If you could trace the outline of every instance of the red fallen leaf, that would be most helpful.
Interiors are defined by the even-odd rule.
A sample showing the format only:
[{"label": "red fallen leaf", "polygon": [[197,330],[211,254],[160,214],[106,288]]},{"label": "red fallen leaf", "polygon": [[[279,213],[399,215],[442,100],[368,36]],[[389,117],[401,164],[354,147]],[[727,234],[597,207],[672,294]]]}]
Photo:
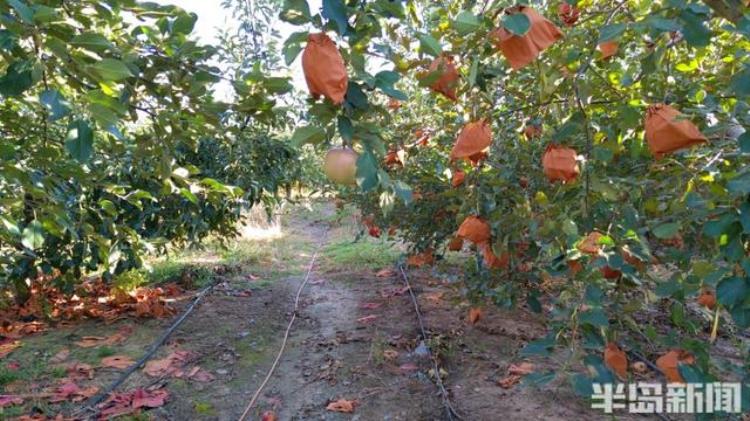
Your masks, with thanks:
[{"label": "red fallen leaf", "polygon": [[534,364],[527,362],[523,362],[519,364],[511,364],[508,368],[508,374],[513,375],[526,375],[532,373],[534,370]]},{"label": "red fallen leaf", "polygon": [[192,380],[200,382],[212,382],[215,378],[211,373],[197,366],[189,372],[187,377]]},{"label": "red fallen leaf", "polygon": [[278,419],[275,413],[275,412],[268,410],[270,411],[265,411],[261,416],[261,421],[277,421]]},{"label": "red fallen leaf", "polygon": [[388,289],[381,291],[381,296],[384,298],[388,298],[398,296],[400,296],[404,294],[409,291],[408,287],[401,287],[403,288]]},{"label": "red fallen leaf", "polygon": [[252,274],[248,274],[244,277],[248,280],[251,281],[256,281],[260,279],[261,278]]},{"label": "red fallen leaf", "polygon": [[671,350],[656,360],[656,365],[664,374],[669,383],[684,383],[684,380],[678,368],[680,363],[689,365],[695,363],[695,359],[689,352],[679,349]]},{"label": "red fallen leaf", "polygon": [[328,411],[345,413],[353,413],[358,401],[354,400],[338,399],[337,401],[331,402],[328,404],[326,408]]},{"label": "red fallen leaf", "polygon": [[360,306],[360,308],[365,309],[369,309],[371,310],[379,308],[382,306],[382,303],[375,303],[369,302],[371,303],[365,303]]},{"label": "red fallen leaf", "polygon": [[23,404],[24,400],[20,397],[15,395],[0,395],[0,408],[4,408],[7,406],[15,405],[19,405]]},{"label": "red fallen leaf", "polygon": [[98,387],[94,386],[82,389],[76,384],[70,381],[57,388],[54,395],[49,400],[49,402],[54,403],[66,401],[78,402],[95,395],[98,391]]},{"label": "red fallen leaf", "polygon": [[169,394],[166,390],[161,389],[150,392],[143,389],[138,389],[133,393],[132,406],[134,409],[143,408],[154,408],[162,406],[165,404]]},{"label": "red fallen leaf", "polygon": [[14,361],[10,362],[9,361],[6,365],[6,368],[11,371],[16,371],[20,368],[20,364],[18,362]]},{"label": "red fallen leaf", "polygon": [[252,291],[250,290],[242,290],[236,294],[236,296],[241,297],[248,297],[252,296]]},{"label": "red fallen leaf", "polygon": [[389,268],[384,268],[386,269],[382,269],[375,274],[376,277],[390,277],[395,275],[395,271],[393,269]]},{"label": "red fallen leaf", "polygon": [[148,375],[154,377],[169,376],[180,377],[184,374],[181,367],[187,360],[189,356],[189,353],[185,351],[174,351],[165,358],[158,360],[154,360],[147,362],[143,370]]},{"label": "red fallen leaf", "polygon": [[64,361],[68,358],[70,354],[70,350],[68,348],[64,348],[58,352],[53,356],[50,358],[49,362],[52,363],[60,363]]},{"label": "red fallen leaf", "polygon": [[0,344],[0,359],[4,358],[6,356],[12,352],[21,345],[21,341],[13,341]]},{"label": "red fallen leaf", "polygon": [[113,393],[108,400],[99,405],[100,410],[100,416],[104,419],[129,414],[143,408],[153,408],[163,406],[169,397],[169,393],[164,389],[159,389],[152,391],[141,389],[122,393]]},{"label": "red fallen leaf", "polygon": [[370,323],[376,320],[379,316],[375,315],[367,315],[369,316],[365,316],[358,319],[357,320],[358,323]]},{"label": "red fallen leaf", "polygon": [[118,344],[122,342],[132,333],[133,327],[128,325],[122,327],[115,333],[107,337],[93,336],[84,336],[81,341],[76,342],[77,345],[84,348]]},{"label": "red fallen leaf", "polygon": [[106,367],[118,369],[125,369],[129,367],[135,363],[130,357],[123,355],[113,355],[115,356],[106,357],[101,360],[102,367]]},{"label": "red fallen leaf", "polygon": [[502,379],[497,382],[499,386],[506,389],[510,389],[511,388],[515,385],[519,383],[522,377],[521,375],[510,375]]},{"label": "red fallen leaf", "polygon": [[480,320],[481,320],[483,316],[481,308],[473,307],[469,309],[468,318],[468,320],[471,325],[475,324]]},{"label": "red fallen leaf", "polygon": [[83,363],[77,362],[72,362],[66,367],[66,371],[70,379],[94,379],[94,371],[91,365]]},{"label": "red fallen leaf", "polygon": [[628,363],[627,356],[614,342],[608,342],[604,351],[604,361],[607,366],[614,371],[619,378],[623,379],[627,379],[627,373]]},{"label": "red fallen leaf", "polygon": [[419,369],[418,368],[415,364],[411,363],[406,363],[399,366],[400,371],[406,371],[404,372],[416,371]]}]

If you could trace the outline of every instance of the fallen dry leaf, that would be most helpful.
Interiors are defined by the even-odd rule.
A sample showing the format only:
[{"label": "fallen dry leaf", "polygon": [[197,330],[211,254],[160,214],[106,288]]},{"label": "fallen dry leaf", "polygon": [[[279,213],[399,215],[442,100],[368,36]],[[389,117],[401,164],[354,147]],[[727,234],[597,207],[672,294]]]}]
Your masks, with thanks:
[{"label": "fallen dry leaf", "polygon": [[94,371],[91,365],[75,361],[68,364],[66,368],[66,372],[69,378],[73,380],[80,379],[94,379]]},{"label": "fallen dry leaf", "polygon": [[15,405],[19,405],[23,404],[24,400],[20,397],[15,395],[0,395],[0,408],[4,408],[8,406]]},{"label": "fallen dry leaf", "polygon": [[395,271],[393,269],[389,268],[384,268],[386,269],[381,269],[380,271],[376,272],[375,276],[378,277],[382,278],[387,277],[391,277],[395,275]]},{"label": "fallen dry leaf", "polygon": [[362,317],[356,320],[358,321],[356,322],[366,324],[374,322],[379,316],[375,315],[370,315]]},{"label": "fallen dry leaf", "polygon": [[70,350],[67,348],[63,348],[53,356],[50,358],[49,362],[52,363],[60,363],[64,361],[68,358],[70,354]]},{"label": "fallen dry leaf", "polygon": [[712,310],[715,308],[717,300],[716,296],[712,290],[708,289],[703,289],[697,300],[698,304]]},{"label": "fallen dry leaf", "polygon": [[507,389],[511,388],[515,385],[519,383],[522,377],[521,375],[510,375],[502,379],[497,382],[500,387]]},{"label": "fallen dry leaf", "polygon": [[200,382],[211,382],[216,378],[211,373],[197,366],[196,366],[188,373],[187,377],[191,380],[194,380]]},{"label": "fallen dry leaf", "polygon": [[473,325],[477,323],[478,321],[482,319],[483,314],[481,308],[473,307],[469,309],[468,316],[468,322]]},{"label": "fallen dry leaf", "polygon": [[628,363],[627,356],[614,342],[608,342],[604,351],[604,363],[621,379],[627,379],[627,373]]},{"label": "fallen dry leaf", "polygon": [[114,355],[112,356],[103,358],[101,361],[101,366],[106,367],[118,369],[125,369],[129,367],[135,363],[130,357],[123,355]]},{"label": "fallen dry leaf", "polygon": [[143,408],[153,408],[163,406],[166,402],[169,396],[168,390],[163,389],[151,390],[138,389],[134,391],[121,393],[112,393],[109,399],[99,405],[100,410],[100,415],[105,418],[129,414]]},{"label": "fallen dry leaf", "polygon": [[394,350],[389,349],[383,351],[383,355],[384,359],[389,360],[394,360],[397,358],[398,358],[399,353],[398,352]]},{"label": "fallen dry leaf", "polygon": [[21,346],[21,341],[15,340],[11,341],[9,341],[2,343],[0,343],[0,359],[4,358],[5,357],[16,349]]},{"label": "fallen dry leaf", "polygon": [[364,309],[368,309],[373,310],[381,307],[382,305],[382,303],[365,303],[361,305],[360,308]]},{"label": "fallen dry leaf", "polygon": [[147,362],[143,370],[148,375],[154,377],[169,376],[180,377],[184,374],[181,367],[187,360],[190,354],[186,351],[174,351],[165,358],[158,360],[154,360]]},{"label": "fallen dry leaf", "polygon": [[55,389],[54,395],[50,397],[49,402],[54,403],[62,402],[66,401],[79,402],[94,396],[98,392],[99,388],[95,386],[93,386],[81,389],[78,385],[71,381],[68,381]]},{"label": "fallen dry leaf", "polygon": [[353,413],[355,408],[357,404],[356,400],[339,399],[339,400],[329,403],[326,408],[329,411],[345,413]]},{"label": "fallen dry leaf", "polygon": [[519,364],[511,364],[508,368],[508,374],[513,375],[526,375],[532,373],[534,370],[534,364],[527,362],[523,362]]}]

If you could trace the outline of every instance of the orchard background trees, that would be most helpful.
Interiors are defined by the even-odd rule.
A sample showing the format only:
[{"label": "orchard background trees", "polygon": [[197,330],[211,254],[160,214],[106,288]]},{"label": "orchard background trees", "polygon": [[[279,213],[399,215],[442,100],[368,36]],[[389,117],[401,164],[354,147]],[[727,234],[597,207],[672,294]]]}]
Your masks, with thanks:
[{"label": "orchard background trees", "polygon": [[[283,48],[289,64],[303,47],[309,33],[329,33],[339,49],[348,69],[348,87],[341,107],[328,100],[308,100],[310,122],[294,133],[295,141],[353,144],[358,153],[357,189],[344,194],[361,205],[371,233],[390,232],[407,241],[416,256],[443,255],[465,218],[476,216],[490,224],[494,260],[488,265],[480,250],[466,264],[465,294],[478,303],[488,299],[499,305],[523,304],[550,317],[550,335],[526,347],[526,354],[543,354],[560,342],[570,349],[570,361],[582,359],[600,378],[611,375],[601,358],[605,345],[625,348],[649,357],[673,348],[689,351],[696,359],[679,367],[683,376],[706,381],[731,372],[743,378],[748,367],[717,368],[709,359],[711,344],[694,338],[696,333],[709,328],[711,337],[750,326],[750,259],[747,252],[749,176],[745,167],[750,139],[745,129],[750,124],[748,48],[750,25],[746,7],[738,2],[656,1],[522,1],[561,29],[558,37],[553,27],[532,49],[544,50],[530,59],[515,57],[501,41],[534,38],[538,17],[530,17],[511,1],[420,2],[324,0],[320,11],[310,9],[306,1],[288,0],[280,16],[303,30],[288,37]],[[666,102],[683,114],[672,123],[690,120],[708,140],[656,158],[643,135],[648,107]],[[464,125],[484,118],[489,122],[493,138],[486,158],[452,159],[451,151]],[[545,150],[552,144],[574,150],[579,173],[571,183],[550,182],[541,165]],[[577,375],[571,378],[580,391],[589,387],[590,379]],[[457,172],[464,181],[451,184]]]},{"label": "orchard background trees", "polygon": [[[68,2],[19,0],[0,3],[0,97],[0,220],[0,283],[14,289],[19,300],[24,300],[28,285],[39,273],[56,274],[56,283],[70,286],[87,273],[102,271],[105,279],[141,266],[147,253],[164,252],[169,245],[187,245],[211,234],[230,239],[243,209],[272,197],[279,187],[293,181],[294,150],[277,138],[278,129],[292,121],[290,115],[275,110],[277,98],[291,90],[289,79],[267,74],[273,55],[247,58],[247,46],[228,43],[220,48],[198,44],[191,35],[197,17],[177,7],[127,1]],[[231,104],[214,98],[214,85],[222,80],[232,86],[235,94]],[[218,66],[219,60],[233,69],[225,73]]]}]

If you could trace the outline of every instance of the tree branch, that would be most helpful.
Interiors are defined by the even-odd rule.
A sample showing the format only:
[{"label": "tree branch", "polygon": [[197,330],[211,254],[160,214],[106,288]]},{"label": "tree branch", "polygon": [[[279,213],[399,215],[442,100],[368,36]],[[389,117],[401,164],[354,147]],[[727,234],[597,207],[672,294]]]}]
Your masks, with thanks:
[{"label": "tree branch", "polygon": [[705,3],[718,15],[733,23],[737,23],[743,16],[744,4],[739,0],[704,0]]}]

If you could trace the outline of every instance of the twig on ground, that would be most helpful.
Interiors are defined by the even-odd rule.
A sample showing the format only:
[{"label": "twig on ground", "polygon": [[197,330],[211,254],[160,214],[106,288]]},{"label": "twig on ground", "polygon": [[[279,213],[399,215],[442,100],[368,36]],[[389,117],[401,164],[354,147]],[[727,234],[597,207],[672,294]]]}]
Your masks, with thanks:
[{"label": "twig on ground", "polygon": [[[433,365],[433,370],[437,385],[440,391],[444,407],[446,411],[447,419],[452,421],[454,419],[462,419],[453,407],[447,392],[441,378],[436,356],[432,355],[432,350],[428,347]],[[402,278],[408,290],[413,303],[418,320],[423,341],[427,344],[429,337],[426,331],[420,309],[415,294],[412,289],[410,283],[402,265],[399,265],[399,270],[402,276]]]}]

